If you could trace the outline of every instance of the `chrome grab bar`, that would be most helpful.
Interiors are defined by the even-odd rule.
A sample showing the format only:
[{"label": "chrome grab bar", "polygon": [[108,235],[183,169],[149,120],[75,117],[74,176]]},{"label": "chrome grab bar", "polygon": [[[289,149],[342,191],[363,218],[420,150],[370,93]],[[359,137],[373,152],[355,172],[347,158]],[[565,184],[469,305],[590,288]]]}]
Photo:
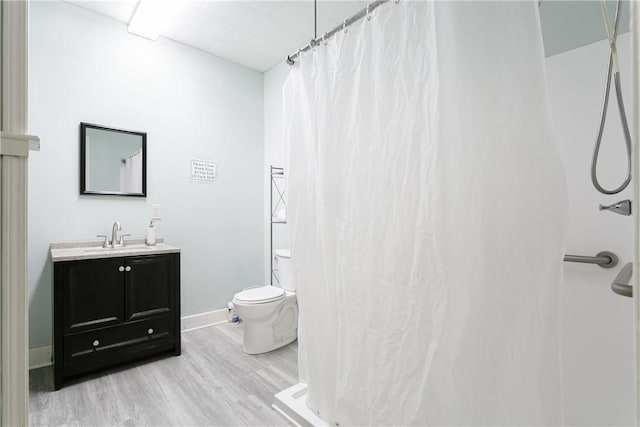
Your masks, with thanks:
[{"label": "chrome grab bar", "polygon": [[[615,267],[619,261],[618,257],[614,253],[607,251],[603,251],[594,256],[565,255],[563,260],[566,262],[572,262],[594,264],[598,265],[603,268],[608,269]],[[632,275],[633,270],[632,263],[626,263],[617,275],[611,284],[612,291],[617,294],[628,297],[633,297],[633,289],[631,285],[629,285]]]},{"label": "chrome grab bar", "polygon": [[601,251],[595,256],[565,255],[563,260],[566,262],[571,262],[582,263],[595,264],[603,268],[607,269],[615,267],[618,263],[618,259],[617,255],[609,251]]}]

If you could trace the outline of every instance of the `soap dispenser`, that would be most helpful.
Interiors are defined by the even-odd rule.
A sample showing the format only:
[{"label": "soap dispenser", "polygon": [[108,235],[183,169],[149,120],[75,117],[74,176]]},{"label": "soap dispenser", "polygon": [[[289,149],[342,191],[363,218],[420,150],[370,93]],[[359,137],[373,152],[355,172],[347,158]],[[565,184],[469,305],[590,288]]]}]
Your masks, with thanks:
[{"label": "soap dispenser", "polygon": [[147,227],[146,234],[146,245],[151,246],[155,246],[156,244],[156,230],[153,223],[153,220],[151,220],[149,226]]}]

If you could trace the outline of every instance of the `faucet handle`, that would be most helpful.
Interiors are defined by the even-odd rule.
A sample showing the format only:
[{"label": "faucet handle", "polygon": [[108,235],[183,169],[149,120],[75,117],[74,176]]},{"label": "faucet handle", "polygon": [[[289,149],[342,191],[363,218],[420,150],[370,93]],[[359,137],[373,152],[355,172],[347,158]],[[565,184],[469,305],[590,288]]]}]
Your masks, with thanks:
[{"label": "faucet handle", "polygon": [[627,199],[628,200],[623,200],[607,206],[603,205],[599,205],[599,210],[601,211],[606,210],[617,213],[623,215],[630,216],[632,212],[631,201]]},{"label": "faucet handle", "polygon": [[104,238],[104,241],[102,247],[104,248],[108,248],[109,246],[108,237],[105,235],[99,234],[95,236],[98,237]]},{"label": "faucet handle", "polygon": [[130,234],[122,234],[120,237],[119,241],[119,245],[124,246],[125,246],[125,242],[124,237],[128,237],[132,235]]}]

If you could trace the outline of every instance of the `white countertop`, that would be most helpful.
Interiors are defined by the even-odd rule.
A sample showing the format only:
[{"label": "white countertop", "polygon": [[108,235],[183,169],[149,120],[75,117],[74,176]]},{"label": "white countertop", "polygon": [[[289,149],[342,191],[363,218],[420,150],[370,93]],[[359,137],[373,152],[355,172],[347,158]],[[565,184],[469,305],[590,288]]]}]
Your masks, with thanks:
[{"label": "white countertop", "polygon": [[103,240],[98,240],[67,242],[60,242],[52,243],[50,247],[52,262],[120,257],[127,256],[149,255],[167,253],[179,253],[182,249],[164,243],[163,239],[158,239],[156,245],[152,246],[146,246],[144,239],[130,239],[126,241],[126,246],[120,246],[113,248],[102,248]]}]

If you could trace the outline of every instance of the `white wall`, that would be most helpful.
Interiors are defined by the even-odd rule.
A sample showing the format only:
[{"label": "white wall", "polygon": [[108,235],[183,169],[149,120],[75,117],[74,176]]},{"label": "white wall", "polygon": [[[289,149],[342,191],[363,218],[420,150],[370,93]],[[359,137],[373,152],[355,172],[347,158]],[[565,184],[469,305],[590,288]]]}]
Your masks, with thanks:
[{"label": "white wall", "polygon": [[[567,425],[635,424],[634,408],[635,390],[633,375],[633,312],[631,299],[618,296],[609,289],[611,281],[626,262],[632,261],[633,224],[630,218],[597,211],[598,203],[611,203],[631,196],[630,189],[617,196],[601,196],[591,187],[589,169],[606,71],[607,42],[598,42],[547,59],[551,102],[562,156],[565,162],[570,198],[570,221],[567,252],[580,255],[593,255],[602,250],[610,250],[620,255],[620,265],[610,271],[591,265],[565,264],[565,281],[563,289],[563,336],[562,351]],[[279,65],[264,75],[265,106],[265,163],[283,164],[282,129],[283,118],[281,114],[282,86],[287,76],[287,65]],[[601,166],[602,184],[611,187],[623,177],[626,170],[623,142],[615,102],[613,97],[603,144]],[[623,79],[629,110],[632,106],[630,87],[629,33],[619,38]],[[628,118],[634,117],[628,109]]]},{"label": "white wall", "polygon": [[[48,257],[49,242],[93,238],[97,234],[109,234],[115,219],[122,221],[123,232],[144,237],[152,203],[161,203],[163,220],[158,225],[158,233],[170,243],[182,247],[182,315],[190,315],[223,308],[237,290],[263,283],[264,260],[263,175],[263,77],[260,73],[165,39],[154,42],[127,33],[124,25],[65,2],[31,2],[29,84],[30,88],[29,113],[30,131],[42,139],[42,151],[30,157],[29,196],[29,252],[30,342],[31,349],[51,343],[51,263]],[[147,199],[79,195],[79,125],[81,121],[148,132],[148,195]],[[191,158],[210,159],[218,162],[218,180],[214,183],[189,183],[189,162]]]},{"label": "white wall", "polygon": [[[590,265],[566,264],[563,294],[563,352],[565,383],[566,420],[568,425],[635,425],[635,410],[633,301],[617,295],[610,290],[610,283],[625,263],[632,261],[634,234],[632,218],[608,212],[598,212],[598,204],[608,204],[632,197],[631,187],[616,196],[599,195],[590,182],[590,162],[599,119],[608,57],[607,43],[602,41],[547,58],[547,63],[551,102],[562,155],[565,162],[569,192],[570,218],[567,253],[583,255],[594,255],[601,250],[611,250],[620,257],[620,265],[614,269],[606,270]],[[614,188],[624,179],[626,172],[624,141],[614,95],[612,91],[599,168],[602,184],[607,188]],[[631,73],[630,33],[619,37],[621,76],[626,100],[627,116],[632,121]]]}]

